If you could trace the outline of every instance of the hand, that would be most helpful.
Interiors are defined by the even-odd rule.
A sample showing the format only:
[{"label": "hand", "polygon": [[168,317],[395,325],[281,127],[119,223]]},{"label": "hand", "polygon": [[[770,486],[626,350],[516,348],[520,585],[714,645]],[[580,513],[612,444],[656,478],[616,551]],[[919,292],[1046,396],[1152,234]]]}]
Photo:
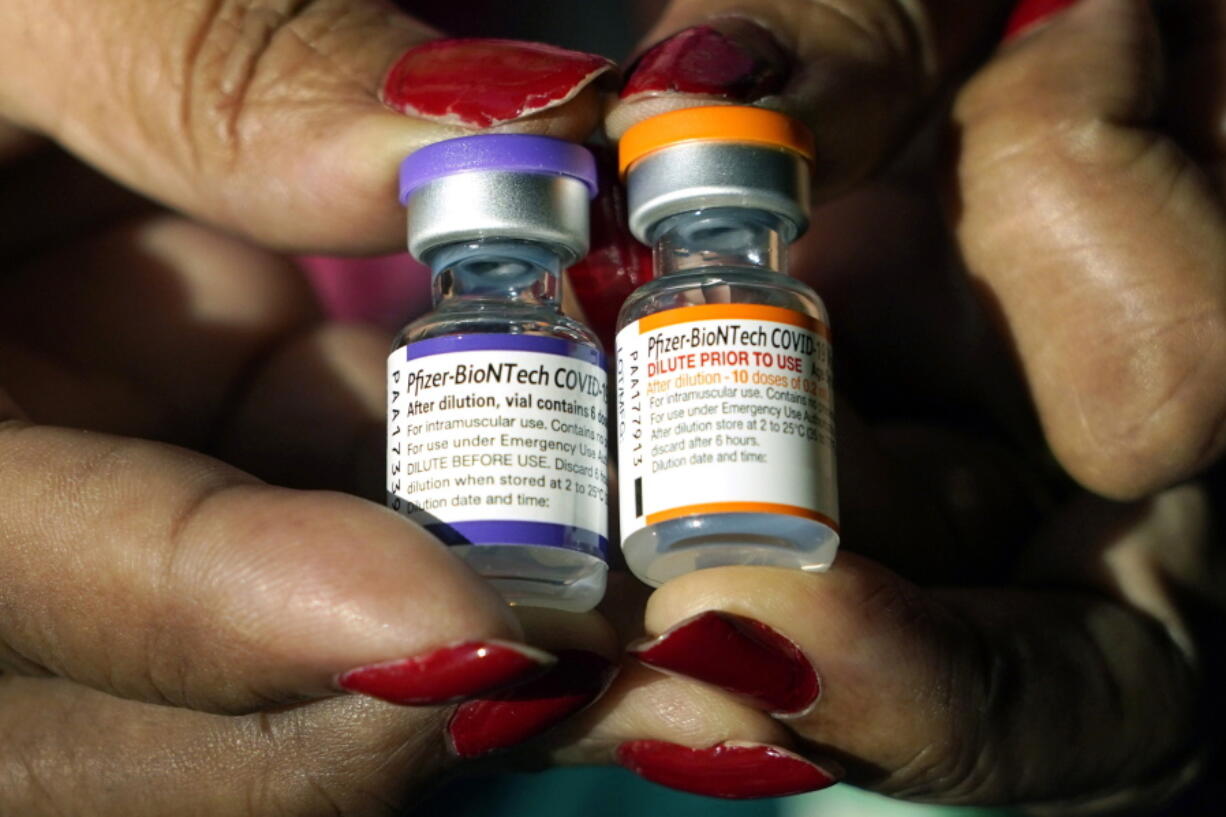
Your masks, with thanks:
[{"label": "hand", "polygon": [[[1171,93],[1183,112],[1170,134],[1159,129],[1157,25],[1141,3],[1084,0],[1003,47],[961,90],[955,107],[951,209],[958,255],[940,242],[931,151],[916,143],[879,179],[820,209],[796,266],[830,302],[841,381],[864,419],[845,411],[840,423],[845,552],[824,576],[746,567],[698,571],[663,586],[649,601],[638,657],[669,675],[629,668],[556,754],[566,760],[616,758],[652,780],[707,794],[759,796],[819,787],[837,777],[899,797],[963,804],[1025,804],[1038,813],[1095,813],[1146,808],[1185,786],[1202,761],[1200,674],[1224,593],[1214,569],[1214,485],[1183,481],[1212,464],[1220,452],[1223,364],[1221,203],[1211,170],[1221,158],[1207,139],[1223,113],[1215,84],[1198,79],[1223,53],[1221,4],[1169,4]],[[793,65],[764,103],[806,113],[826,148],[818,172],[829,191],[876,165],[948,72],[987,43],[965,35],[1000,9],[979,3],[959,17],[947,3],[752,3]],[[629,96],[609,117],[615,130],[647,109],[676,104],[669,81],[653,96]],[[681,3],[667,11],[661,26],[693,25],[713,5]],[[1033,393],[1044,437],[1030,433],[1026,391]],[[1043,439],[1083,488],[1073,484],[1044,456]],[[958,256],[965,257],[972,287],[961,283]],[[744,26],[719,20],[721,32]]]},{"label": "hand", "polygon": [[[435,34],[376,2],[314,3],[287,17],[249,3],[172,4],[111,0],[91,3],[8,3],[0,23],[0,116],[23,127],[0,127],[0,213],[0,538],[0,770],[0,812],[18,814],[379,814],[407,801],[454,763],[439,706],[397,707],[348,690],[419,705],[466,697],[567,664],[571,646],[587,650],[586,700],[565,700],[524,727],[540,728],[599,693],[613,642],[596,619],[570,619],[565,627],[522,625],[493,593],[431,536],[379,506],[334,489],[381,497],[386,338],[371,330],[326,324],[297,271],[283,259],[214,228],[156,209],[30,134],[47,135],[109,175],[196,218],[279,248],[359,251],[399,245],[404,227],[393,184],[397,160],[415,146],[464,131],[463,127],[387,109],[378,95],[405,110],[431,86],[421,75],[452,51],[406,52]],[[590,81],[607,67],[599,58],[511,44],[467,43],[467,57],[561,63],[562,83],[541,107],[498,108],[501,126],[575,136],[588,132],[597,112]],[[488,661],[446,647],[494,641]],[[392,64],[411,88],[381,85]]]}]

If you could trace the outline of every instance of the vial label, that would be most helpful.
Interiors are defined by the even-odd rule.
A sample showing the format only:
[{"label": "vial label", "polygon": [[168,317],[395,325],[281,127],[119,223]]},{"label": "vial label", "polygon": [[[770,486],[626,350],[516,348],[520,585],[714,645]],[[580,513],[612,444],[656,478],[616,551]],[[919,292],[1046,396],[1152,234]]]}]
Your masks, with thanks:
[{"label": "vial label", "polygon": [[416,521],[449,544],[517,544],[569,548],[607,559],[607,378],[600,351],[555,338],[522,335],[479,334],[445,336],[412,343],[393,352],[389,359],[388,506]]},{"label": "vial label", "polygon": [[733,512],[786,514],[816,520],[838,530],[829,334],[827,326],[806,313],[763,305],[721,304],[684,307],[656,313],[626,325],[617,335],[617,379],[621,540],[647,526],[692,515]]}]

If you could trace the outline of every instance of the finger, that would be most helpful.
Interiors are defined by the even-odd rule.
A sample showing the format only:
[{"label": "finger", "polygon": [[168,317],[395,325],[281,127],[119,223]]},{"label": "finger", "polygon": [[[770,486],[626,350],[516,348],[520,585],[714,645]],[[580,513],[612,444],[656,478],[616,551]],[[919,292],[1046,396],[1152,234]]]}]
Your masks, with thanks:
[{"label": "finger", "polygon": [[229,406],[219,419],[211,448],[219,457],[276,484],[300,488],[345,490],[382,503],[385,499],[386,409],[386,362],[390,341],[384,332],[361,325],[322,324],[306,332],[287,338],[252,371],[248,380],[234,392]]},{"label": "finger", "polygon": [[814,762],[811,747],[801,747],[780,723],[714,689],[683,678],[663,676],[629,660],[608,693],[587,712],[567,723],[542,743],[528,749],[534,755],[558,764],[577,765],[617,762],[648,779],[673,788],[708,796],[735,799],[792,795],[827,787],[842,775],[839,765],[820,752],[820,763]]},{"label": "finger", "polygon": [[447,746],[452,754],[465,759],[479,758],[522,744],[550,732],[592,705],[604,695],[617,674],[618,643],[610,627],[596,613],[574,614],[551,610],[519,607],[515,609],[531,643],[549,650],[558,659],[555,664],[538,677],[510,688],[461,703],[447,720]]},{"label": "finger", "polygon": [[703,680],[779,716],[805,740],[826,748],[847,767],[850,781],[900,797],[979,805],[1072,801],[1146,787],[1185,765],[1195,750],[1196,681],[1187,656],[1151,619],[1091,593],[959,590],[925,594],[874,563],[843,553],[837,568],[821,576],[751,567],[698,571],[658,590],[647,612],[648,631],[663,635],[636,648],[641,659],[669,672]]},{"label": "finger", "polygon": [[[456,757],[445,745],[446,708],[401,708],[364,698],[337,698],[239,717],[225,717],[122,700],[56,679],[8,678],[0,679],[0,730],[8,737],[0,748],[0,769],[13,771],[0,793],[0,811],[29,815],[79,813],[88,806],[90,813],[131,816],[173,814],[223,815],[378,813],[410,807],[454,765]],[[608,628],[595,614],[579,615],[521,607],[516,612],[532,642],[559,652],[580,647],[615,656],[618,647]]]},{"label": "finger", "polygon": [[781,109],[809,124],[817,140],[818,185],[830,193],[862,177],[906,137],[916,116],[938,88],[982,53],[996,34],[1010,3],[1001,1],[891,0],[757,0],[753,2],[674,0],[646,39],[657,44],[643,52],[628,73],[619,102],[606,114],[606,128],[616,139],[635,121],[676,108],[719,103],[750,103]]},{"label": "finger", "polygon": [[141,817],[174,814],[186,817],[271,817],[275,815],[379,814],[413,804],[454,763],[442,749],[441,727],[446,711],[438,708],[405,709],[369,699],[345,698],[242,717],[222,716],[125,700],[58,679],[33,679],[10,676],[0,679],[0,727],[5,733],[0,755],[5,784],[0,790],[0,812],[36,817],[84,813],[101,817]]},{"label": "finger", "polygon": [[339,693],[342,688],[403,702],[427,702],[461,698],[539,673],[553,661],[546,653],[508,643],[520,633],[505,604],[439,542],[388,510],[346,495],[271,488],[212,460],[158,444],[12,422],[0,427],[2,583],[0,601],[8,612],[0,629],[0,665],[25,674],[56,674],[121,696],[226,712]]},{"label": "finger", "polygon": [[51,136],[113,176],[163,202],[276,247],[369,253],[400,245],[404,219],[393,194],[397,161],[424,144],[478,127],[503,127],[579,139],[589,132],[599,113],[591,81],[610,67],[604,58],[508,41],[437,41],[438,33],[378,0],[332,0],[303,4],[255,4],[233,0],[203,4],[178,4],[147,15],[143,0],[119,0],[70,6],[48,26],[45,3],[23,0],[7,10],[0,28],[0,113]]},{"label": "finger", "polygon": [[656,740],[696,747],[708,747],[731,741],[741,741],[786,747],[794,742],[786,728],[753,707],[732,699],[709,686],[683,678],[665,676],[633,661],[627,661],[612,688],[589,712],[561,729],[549,751],[555,761],[564,764],[609,763],[621,742],[632,740]]},{"label": "finger", "polygon": [[1156,128],[1161,70],[1158,34],[1147,4],[1116,0],[1083,0],[1012,44],[963,90],[956,107],[958,141],[952,214],[966,262],[990,309],[997,313],[1020,358],[1048,440],[1064,467],[1088,488],[1116,498],[1137,497],[1199,471],[1226,447],[1226,393],[1221,388],[1221,372],[1226,369],[1226,212],[1202,172]]},{"label": "finger", "polygon": [[382,500],[384,416],[384,362],[390,340],[371,328],[320,324],[318,308],[300,273],[284,260],[228,236],[175,217],[155,215],[40,259],[6,278],[6,296],[0,304],[0,366],[6,382],[39,422],[170,441],[212,453],[262,478],[290,487],[342,489]]},{"label": "finger", "polygon": [[37,421],[161,439],[192,446],[205,445],[217,417],[241,381],[287,338],[302,332],[318,318],[317,306],[299,274],[285,260],[178,217],[152,216],[106,231],[91,239],[40,257],[6,275],[0,306],[0,362],[4,382]]}]

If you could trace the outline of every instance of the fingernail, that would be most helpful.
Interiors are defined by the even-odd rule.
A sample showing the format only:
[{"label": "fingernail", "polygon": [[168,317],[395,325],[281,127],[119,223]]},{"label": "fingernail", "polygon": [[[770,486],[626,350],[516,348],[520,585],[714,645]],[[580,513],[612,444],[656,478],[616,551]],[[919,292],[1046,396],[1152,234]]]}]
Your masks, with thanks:
[{"label": "fingernail", "polygon": [[654,667],[708,683],[749,699],[753,703],[776,714],[793,716],[806,714],[816,702],[821,690],[820,679],[813,665],[795,643],[759,621],[722,612],[712,611],[698,615],[675,626],[659,637],[631,645],[627,650],[640,661]]},{"label": "fingernail", "polygon": [[616,665],[597,654],[580,650],[564,650],[556,652],[558,663],[548,672],[539,678],[502,693],[464,703],[457,708],[447,727],[452,749],[461,758],[471,758],[518,744],[541,733],[594,702],[606,689],[616,673]]},{"label": "fingernail", "polygon": [[599,76],[612,69],[613,64],[603,57],[542,44],[502,39],[475,38],[435,40],[407,51],[391,68],[383,84],[381,97],[384,104],[398,112],[471,128],[484,128],[519,119],[569,101]]},{"label": "fingernail", "polygon": [[1031,30],[1036,26],[1050,17],[1074,4],[1077,0],[1022,0],[1016,6],[1006,26],[1003,41],[1008,42]]},{"label": "fingernail", "polygon": [[752,101],[776,92],[785,84],[789,71],[785,53],[771,34],[756,23],[738,18],[727,18],[710,24],[685,29],[654,46],[640,56],[631,69],[621,93],[622,99],[644,93],[687,93],[717,96],[739,102]]},{"label": "fingernail", "polygon": [[694,749],[664,741],[641,740],[620,744],[616,753],[619,764],[648,780],[675,789],[701,795],[733,799],[743,799],[787,796],[826,788],[838,781],[836,775],[789,751],[770,745],[742,742],[726,742],[704,749]]},{"label": "fingernail", "polygon": [[420,705],[436,705],[466,699],[527,680],[548,670],[557,660],[550,654],[527,646],[503,641],[474,641],[447,646],[422,655],[360,667],[344,673],[337,678],[338,687],[349,692],[364,694],[397,704]]},{"label": "fingernail", "polygon": [[587,321],[608,348],[612,348],[618,314],[625,299],[652,276],[651,250],[632,236],[627,227],[627,210],[624,187],[618,183],[615,151],[599,146],[590,146],[597,159],[600,191],[591,205],[591,248],[587,256],[568,269],[567,276],[575,296],[583,308]]}]

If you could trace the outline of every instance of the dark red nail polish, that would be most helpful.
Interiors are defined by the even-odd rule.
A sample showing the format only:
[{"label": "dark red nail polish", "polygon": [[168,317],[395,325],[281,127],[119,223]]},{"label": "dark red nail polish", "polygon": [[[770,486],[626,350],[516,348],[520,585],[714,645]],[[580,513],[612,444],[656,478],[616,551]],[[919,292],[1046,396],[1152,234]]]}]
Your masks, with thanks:
[{"label": "dark red nail polish", "polygon": [[728,18],[711,24],[686,29],[659,43],[641,55],[631,69],[621,93],[622,99],[644,93],[683,93],[713,95],[740,102],[748,102],[776,92],[785,84],[788,73],[786,56],[771,34],[756,24],[747,20]]},{"label": "dark red nail polish", "polygon": [[575,296],[583,308],[587,321],[608,348],[612,349],[617,317],[623,302],[636,289],[652,277],[652,250],[632,237],[627,226],[628,215],[624,187],[618,183],[616,153],[607,148],[592,145],[591,149],[596,156],[599,174],[599,193],[592,203],[591,218],[591,248],[588,255],[568,269],[567,276]]},{"label": "dark red nail polish", "polygon": [[631,646],[628,650],[641,661],[651,666],[706,682],[749,699],[757,705],[778,714],[791,715],[802,714],[814,705],[822,689],[816,670],[797,645],[774,630],[755,620],[712,610],[692,618],[672,628],[660,637]]},{"label": "dark red nail polish", "polygon": [[498,641],[464,642],[442,648],[423,655],[361,667],[338,676],[337,683],[343,690],[367,695],[398,704],[433,705],[462,700],[532,678],[546,671],[556,662],[553,656],[527,646]]},{"label": "dark red nail polish", "polygon": [[1074,4],[1077,0],[1021,0],[1016,6],[1006,26],[1003,41],[1007,42],[1019,36],[1058,12],[1063,10]]},{"label": "dark red nail polish", "polygon": [[465,127],[484,128],[522,118],[568,101],[600,75],[612,69],[613,64],[603,57],[542,44],[512,40],[475,38],[435,40],[409,50],[390,69],[382,89],[382,102],[398,112]]},{"label": "dark red nail polish", "polygon": [[541,733],[595,701],[606,689],[616,673],[616,665],[596,653],[578,650],[557,651],[558,663],[543,676],[506,692],[460,704],[447,726],[453,752],[460,757],[471,758],[518,744]]},{"label": "dark red nail polish", "polygon": [[621,744],[617,751],[618,762],[643,778],[674,789],[707,796],[738,799],[788,796],[825,788],[838,781],[836,776],[791,752],[770,745],[727,742],[705,749],[693,749],[664,741],[640,740]]}]

